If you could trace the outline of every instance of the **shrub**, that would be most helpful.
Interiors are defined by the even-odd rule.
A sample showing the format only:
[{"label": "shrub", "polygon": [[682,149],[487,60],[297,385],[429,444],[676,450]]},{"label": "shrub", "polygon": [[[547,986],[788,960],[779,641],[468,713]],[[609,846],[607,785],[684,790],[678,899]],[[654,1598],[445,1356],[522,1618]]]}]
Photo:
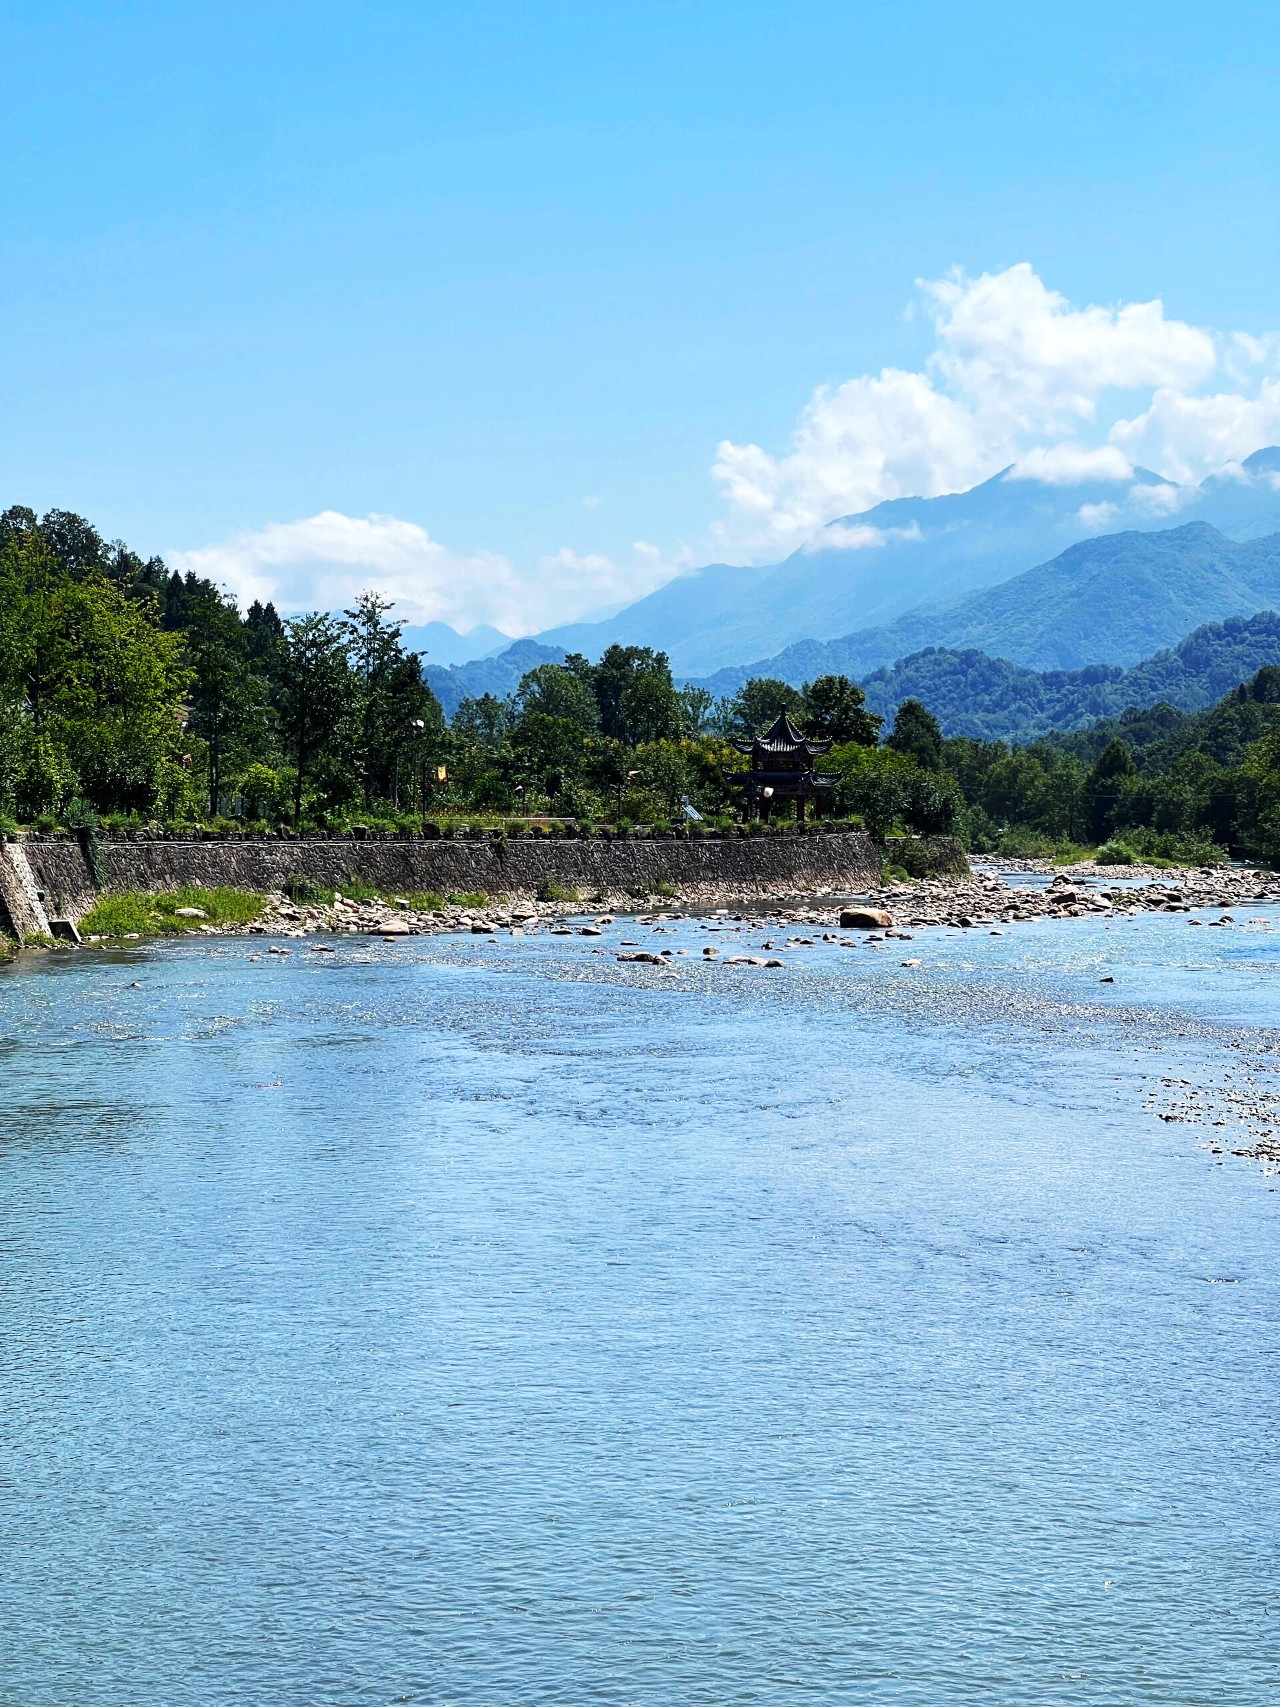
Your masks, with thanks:
[{"label": "shrub", "polygon": [[357,903],[375,901],[382,899],[380,890],[364,882],[349,872],[343,878],[341,892],[345,898]]},{"label": "shrub", "polygon": [[1100,865],[1113,866],[1127,866],[1136,863],[1136,857],[1133,850],[1115,841],[1110,841],[1100,846],[1095,855],[1095,862]]},{"label": "shrub", "polygon": [[549,877],[540,881],[536,890],[536,897],[540,902],[561,903],[576,903],[580,898],[577,891],[567,886],[555,878]]},{"label": "shrub", "polygon": [[1054,851],[1054,839],[1042,832],[1021,825],[1014,825],[1000,833],[998,850],[1001,855],[1025,858],[1051,858]]},{"label": "shrub", "polygon": [[1110,865],[1144,863],[1175,865],[1218,866],[1228,864],[1229,854],[1203,831],[1160,831],[1144,826],[1115,831],[1095,856],[1097,863]]},{"label": "shrub", "polygon": [[282,885],[282,890],[289,900],[296,905],[318,905],[332,903],[334,891],[325,889],[305,874],[296,873],[288,875]]}]

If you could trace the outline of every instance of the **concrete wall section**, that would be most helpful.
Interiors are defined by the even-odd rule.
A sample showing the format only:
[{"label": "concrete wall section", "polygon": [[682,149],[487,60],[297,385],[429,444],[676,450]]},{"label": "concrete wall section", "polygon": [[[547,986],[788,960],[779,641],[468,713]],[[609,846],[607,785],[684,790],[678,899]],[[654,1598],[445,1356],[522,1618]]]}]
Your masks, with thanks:
[{"label": "concrete wall section", "polygon": [[389,894],[428,890],[442,894],[482,891],[491,896],[531,897],[541,882],[555,879],[585,895],[598,893],[616,903],[633,890],[667,882],[686,897],[769,895],[793,891],[860,892],[880,882],[879,852],[865,832],[805,836],[642,840],[376,841],[333,840],[265,841],[102,841],[97,852],[100,884],[96,884],[77,841],[27,839],[25,851],[50,913],[78,920],[100,893],[167,890],[187,885],[266,891],[279,889],[290,875],[301,874],[329,888],[356,879]]},{"label": "concrete wall section", "polygon": [[30,866],[24,847],[18,842],[2,842],[0,846],[0,928],[21,943],[32,937],[50,935],[49,917],[40,899],[40,883]]}]

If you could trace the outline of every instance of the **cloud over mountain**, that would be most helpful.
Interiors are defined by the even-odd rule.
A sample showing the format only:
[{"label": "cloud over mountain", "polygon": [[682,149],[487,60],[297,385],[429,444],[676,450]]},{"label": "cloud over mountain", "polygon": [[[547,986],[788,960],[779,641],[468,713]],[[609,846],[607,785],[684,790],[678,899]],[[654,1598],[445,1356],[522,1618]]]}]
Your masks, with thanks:
[{"label": "cloud over mountain", "polygon": [[272,600],[284,611],[343,608],[365,589],[375,589],[395,602],[397,617],[408,622],[443,621],[462,631],[484,622],[510,633],[526,633],[562,619],[566,613],[595,612],[639,598],[671,578],[679,566],[645,541],[636,541],[630,561],[619,564],[603,554],[579,554],[566,548],[540,559],[531,571],[521,573],[505,555],[490,551],[459,553],[447,547],[417,523],[375,513],[361,518],[326,510],[312,517],[238,533],[218,545],[168,554],[172,568],[207,576],[236,594],[243,606],[255,599]]},{"label": "cloud over mountain", "polygon": [[[1022,262],[997,273],[920,282],[920,305],[933,322],[934,346],[921,372],[892,368],[816,389],[795,427],[789,448],[776,455],[755,444],[720,443],[711,471],[728,504],[717,529],[719,549],[763,557],[794,549],[823,524],[886,499],[960,491],[1012,463],[1020,476],[1057,484],[1086,479],[1126,479],[1137,461],[1179,480],[1191,480],[1280,436],[1280,353],[1275,340],[1221,334],[1167,317],[1161,301],[1077,308]],[[1231,389],[1204,389],[1226,379]]]},{"label": "cloud over mountain", "polygon": [[[1011,479],[1052,487],[1104,484],[1081,504],[1080,524],[1104,532],[1124,504],[1171,518],[1195,481],[1280,438],[1280,337],[1222,333],[1167,317],[1162,301],[1076,307],[1023,262],[999,272],[921,282],[915,306],[932,324],[932,347],[919,372],[890,367],[815,390],[783,451],[724,440],[716,452],[711,472],[724,504],[698,556],[770,564],[801,547],[856,555],[916,536],[863,520],[830,530],[831,522],[859,515],[883,500],[963,492],[1008,467]],[[378,514],[356,517],[330,511],[241,533],[215,545],[171,554],[174,566],[209,575],[246,599],[273,598],[283,609],[338,608],[368,586],[392,597],[407,622],[443,621],[464,630],[483,622],[515,635],[598,616],[645,597],[696,561],[688,546],[664,549],[639,540],[620,558],[563,547],[523,566],[497,550],[456,552],[414,521]],[[1133,479],[1137,465],[1156,470],[1181,486]]]}]

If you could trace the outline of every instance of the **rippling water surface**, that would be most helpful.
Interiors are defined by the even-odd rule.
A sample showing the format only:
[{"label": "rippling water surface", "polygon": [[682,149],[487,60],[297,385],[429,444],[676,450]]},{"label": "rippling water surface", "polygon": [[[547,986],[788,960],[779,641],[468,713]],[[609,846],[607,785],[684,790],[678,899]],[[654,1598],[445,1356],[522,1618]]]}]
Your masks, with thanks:
[{"label": "rippling water surface", "polygon": [[[243,939],[20,963],[0,974],[0,1697],[16,1707],[588,1703],[1268,1704],[1280,1698],[1280,1199],[1272,1177],[1143,1108],[1162,1078],[1271,1077],[1280,931],[1196,929],[1159,917],[1011,927],[1005,935],[921,933],[911,946],[795,948],[784,972],[703,966],[702,945],[758,946],[764,931],[711,937],[692,920],[659,939],[628,921],[595,938],[416,940],[278,957]],[[614,962],[620,938],[692,950],[670,974]]]}]

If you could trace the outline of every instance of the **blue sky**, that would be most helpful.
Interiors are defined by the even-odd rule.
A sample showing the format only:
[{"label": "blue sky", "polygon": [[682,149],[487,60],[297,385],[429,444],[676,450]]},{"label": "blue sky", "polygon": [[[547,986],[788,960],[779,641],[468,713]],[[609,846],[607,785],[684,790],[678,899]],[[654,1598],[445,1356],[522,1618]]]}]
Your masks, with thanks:
[{"label": "blue sky", "polygon": [[[810,525],[904,486],[956,479],[1008,444],[1107,444],[1113,418],[1138,419],[1172,378],[1175,393],[1263,400],[1231,428],[1129,429],[1125,454],[1156,450],[1179,476],[1255,447],[1241,435],[1268,425],[1280,265],[1280,6],[1165,5],[620,5],[44,4],[6,7],[0,298],[4,501],[75,508],[137,546],[222,570],[229,584],[324,600],[343,579],[384,573],[411,615],[532,627],[619,601],[695,560],[776,556]],[[1019,277],[997,307],[1006,317],[1038,312],[1020,263],[1060,302],[1049,317],[1161,300],[1166,322],[1261,340],[1243,377],[1226,353],[1211,372],[1161,332],[1151,361],[1124,356],[1067,422],[1060,409],[916,466],[893,443],[829,457],[818,477],[785,461],[813,426],[814,389],[898,368],[955,395],[957,354],[920,279]],[[917,429],[878,402],[876,433],[906,437]],[[717,456],[724,440],[765,458],[743,488],[743,456]],[[993,398],[964,380],[966,406],[985,417]]]}]

